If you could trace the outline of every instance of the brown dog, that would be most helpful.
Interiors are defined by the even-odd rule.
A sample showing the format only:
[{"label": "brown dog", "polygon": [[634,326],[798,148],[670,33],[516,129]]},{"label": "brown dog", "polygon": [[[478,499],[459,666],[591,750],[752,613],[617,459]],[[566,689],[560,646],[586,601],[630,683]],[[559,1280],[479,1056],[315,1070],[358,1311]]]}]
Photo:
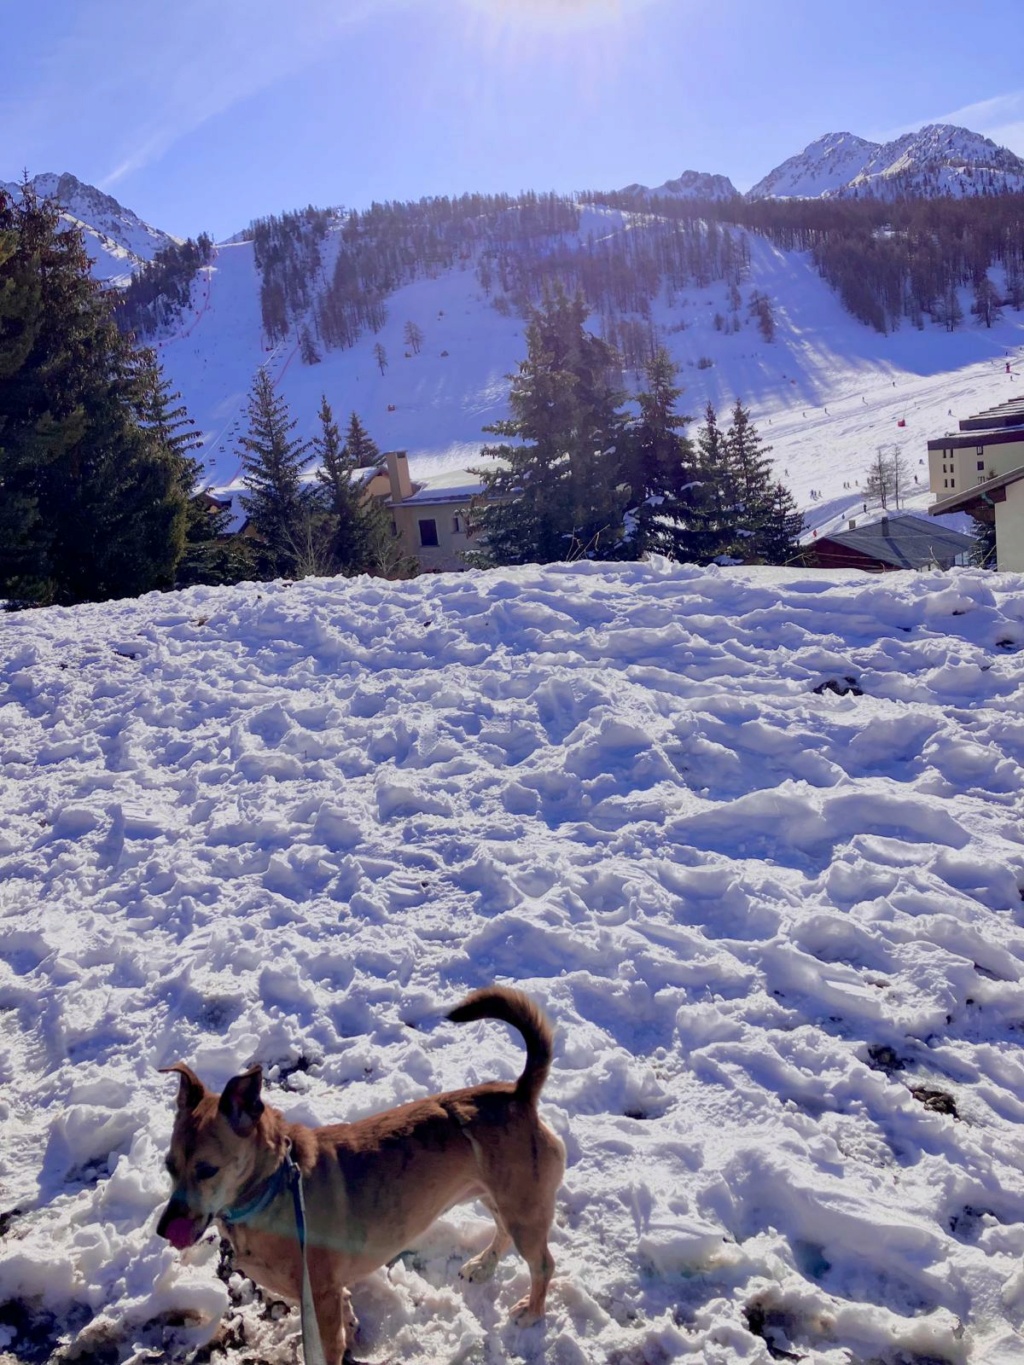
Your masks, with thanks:
[{"label": "brown dog", "polygon": [[541,1318],[554,1265],[547,1241],[565,1161],[562,1141],[538,1118],[537,1101],[552,1060],[552,1031],[541,1010],[519,991],[497,987],[475,991],[446,1016],[455,1022],[498,1019],[520,1030],[528,1048],[526,1066],[517,1083],[493,1082],[429,1097],[353,1123],[312,1128],[290,1122],[260,1099],[262,1076],[259,1066],[229,1081],[221,1095],[211,1093],[183,1062],[165,1069],[180,1075],[177,1114],[166,1164],[176,1186],[156,1230],[179,1249],[193,1245],[215,1219],[233,1247],[239,1268],[273,1294],[299,1301],[303,1275],[295,1207],[287,1173],[291,1158],[301,1173],[307,1220],[307,1264],[316,1317],[328,1365],[340,1365],[355,1328],[347,1286],[397,1257],[442,1213],[457,1203],[479,1198],[491,1212],[497,1226],[491,1245],[464,1265],[460,1275],[474,1282],[488,1279],[511,1242],[522,1255],[530,1270],[530,1293],[511,1310],[522,1326]]}]

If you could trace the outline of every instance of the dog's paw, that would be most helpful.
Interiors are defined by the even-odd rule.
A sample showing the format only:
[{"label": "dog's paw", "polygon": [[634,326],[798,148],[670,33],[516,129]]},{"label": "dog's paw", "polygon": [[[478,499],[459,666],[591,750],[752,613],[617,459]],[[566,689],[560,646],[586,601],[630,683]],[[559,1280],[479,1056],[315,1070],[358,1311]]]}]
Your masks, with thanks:
[{"label": "dog's paw", "polygon": [[538,1313],[532,1309],[528,1295],[514,1305],[510,1312],[510,1320],[517,1327],[524,1328],[532,1326],[541,1321],[544,1316],[543,1312]]},{"label": "dog's paw", "polygon": [[359,1333],[359,1320],[353,1309],[350,1292],[346,1288],[342,1295],[342,1320],[346,1341],[349,1345]]},{"label": "dog's paw", "polygon": [[470,1283],[482,1283],[491,1279],[494,1275],[498,1261],[498,1257],[488,1250],[485,1251],[465,1262],[459,1272],[460,1278]]}]

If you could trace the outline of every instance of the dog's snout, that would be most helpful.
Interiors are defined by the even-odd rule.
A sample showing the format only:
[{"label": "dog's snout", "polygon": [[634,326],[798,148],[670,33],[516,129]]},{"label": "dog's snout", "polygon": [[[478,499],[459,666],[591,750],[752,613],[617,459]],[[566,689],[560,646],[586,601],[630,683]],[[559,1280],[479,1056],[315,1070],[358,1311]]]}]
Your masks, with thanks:
[{"label": "dog's snout", "polygon": [[177,1249],[183,1249],[194,1244],[202,1234],[209,1220],[196,1218],[190,1211],[186,1203],[177,1197],[172,1197],[161,1215],[156,1230],[159,1235],[167,1240]]},{"label": "dog's snout", "polygon": [[188,1217],[188,1210],[184,1202],[173,1197],[166,1206],[159,1220],[156,1231],[161,1237],[168,1238],[168,1229],[175,1220]]}]

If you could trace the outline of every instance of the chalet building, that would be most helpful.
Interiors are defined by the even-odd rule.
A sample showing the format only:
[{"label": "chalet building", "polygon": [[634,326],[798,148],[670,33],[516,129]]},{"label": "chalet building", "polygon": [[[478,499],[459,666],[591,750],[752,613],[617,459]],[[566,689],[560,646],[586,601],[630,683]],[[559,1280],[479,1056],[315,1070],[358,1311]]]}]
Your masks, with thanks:
[{"label": "chalet building", "polygon": [[478,477],[465,470],[452,470],[415,482],[411,480],[406,452],[399,451],[386,453],[384,466],[366,486],[370,496],[382,496],[384,475],[387,480],[386,505],[391,514],[393,532],[400,539],[404,553],[414,556],[423,572],[445,572],[468,568],[463,554],[473,547],[474,539],[469,532],[468,511],[471,501],[483,491],[484,485]]},{"label": "chalet building", "polygon": [[974,544],[973,538],[923,518],[907,513],[896,513],[862,525],[851,523],[850,529],[821,536],[805,547],[805,561],[809,566],[819,568],[857,568],[871,573],[913,569],[944,568],[967,563]]},{"label": "chalet building", "polygon": [[1019,397],[960,422],[960,433],[928,442],[930,488],[937,500],[927,509],[932,517],[954,512],[964,512],[995,527],[997,565],[1000,570],[1024,571],[1024,397]]}]

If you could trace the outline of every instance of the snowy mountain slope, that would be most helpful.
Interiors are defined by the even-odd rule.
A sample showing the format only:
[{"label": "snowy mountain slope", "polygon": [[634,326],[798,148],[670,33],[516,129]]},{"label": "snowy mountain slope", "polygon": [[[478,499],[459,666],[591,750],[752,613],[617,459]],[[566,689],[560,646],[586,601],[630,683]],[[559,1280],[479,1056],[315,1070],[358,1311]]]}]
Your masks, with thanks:
[{"label": "snowy mountain slope", "polygon": [[[1024,389],[1020,363],[1024,350],[1024,318],[1010,311],[991,330],[966,324],[959,332],[908,327],[885,337],[853,320],[804,255],[780,251],[757,235],[749,235],[750,267],[736,334],[715,325],[730,316],[728,289],[722,282],[654,302],[653,319],[680,368],[683,410],[699,421],[708,400],[723,411],[740,397],[774,451],[777,471],[793,489],[812,530],[843,529],[851,517],[864,516],[859,483],[879,446],[897,442],[922,482],[908,504],[922,511],[931,499],[924,486],[926,440],[955,426],[957,420]],[[264,350],[251,243],[220,247],[212,265],[200,274],[180,330],[159,343],[160,360],[175,387],[180,389],[206,440],[201,454],[210,482],[222,489],[233,485],[239,473],[238,435],[244,430],[246,397],[258,365],[267,363],[304,436],[313,435],[321,394],[326,393],[338,417],[357,411],[382,449],[407,449],[414,476],[475,464],[486,437],[482,426],[507,415],[508,376],[526,355],[522,320],[495,312],[469,268],[407,285],[388,298],[388,320],[379,334],[365,333],[350,350],[325,352],[320,365],[302,365],[294,335],[272,354]],[[749,317],[746,301],[755,289],[771,297],[777,328],[774,341],[765,343]],[[623,214],[590,208],[584,214],[580,232],[596,238],[630,229]],[[416,322],[426,338],[420,355],[406,357],[402,333],[407,320]],[[372,353],[378,340],[389,361],[382,375]]]},{"label": "snowy mountain slope", "polygon": [[689,170],[675,179],[670,179],[660,186],[650,189],[638,184],[627,186],[625,193],[644,193],[654,198],[661,197],[717,201],[726,200],[738,197],[739,193],[727,176]]},{"label": "snowy mountain slope", "polygon": [[306,1122],[342,1121],[445,1087],[519,1074],[522,1046],[499,1025],[447,1026],[440,1013],[468,989],[495,979],[519,983],[552,1013],[557,1056],[541,1105],[569,1148],[552,1245],[557,1267],[545,1326],[517,1332],[505,1318],[526,1277],[512,1254],[489,1285],[463,1285],[456,1269],[489,1235],[480,1209],[455,1209],[393,1266],[355,1287],[360,1359],[580,1365],[679,1360],[896,1364],[1011,1365],[1024,1351],[1021,1016],[1024,1003],[1024,856],[1019,819],[1024,578],[968,572],[887,577],[774,570],[701,571],[660,561],[648,565],[558,566],[387,582],[366,579],[242,585],[0,618],[0,1093],[5,1137],[0,1147],[0,1347],[13,1360],[170,1360],[207,1339],[228,1310],[227,1361],[293,1362],[297,1327],[217,1278],[215,1239],[182,1256],[155,1236],[175,1087],[156,1068],[185,1057],[213,1087],[256,1060],[267,1068],[271,1101]]},{"label": "snowy mountain slope", "polygon": [[747,198],[817,197],[845,186],[860,172],[878,150],[879,145],[845,132],[825,135],[811,143],[800,153],[787,159],[747,191]]},{"label": "snowy mountain slope", "polygon": [[[150,260],[160,248],[178,240],[146,223],[112,197],[66,173],[61,175],[45,173],[31,179],[29,183],[40,198],[55,198],[65,210],[65,218],[82,229],[95,276],[115,283],[126,282],[132,273],[142,262]],[[22,188],[16,182],[1,186],[8,193],[16,197]]]},{"label": "snowy mountain slope", "polygon": [[[708,400],[722,411],[740,397],[773,447],[779,474],[792,486],[813,530],[840,529],[864,511],[858,483],[879,446],[899,442],[912,467],[922,472],[926,440],[955,426],[956,420],[1023,389],[1019,366],[1024,340],[1021,316],[1011,310],[990,330],[968,323],[952,334],[928,324],[881,336],[850,317],[804,255],[780,251],[756,234],[745,234],[750,263],[735,313],[727,286],[719,282],[655,299],[651,319],[680,368],[684,410],[699,420]],[[382,449],[408,449],[414,476],[475,464],[486,438],[483,426],[507,415],[508,376],[525,356],[523,320],[497,313],[476,279],[473,261],[398,289],[387,299],[387,320],[379,334],[364,333],[350,350],[322,351],[322,364],[302,365],[298,351],[299,318],[285,341],[268,351],[262,328],[252,242],[222,243],[213,262],[194,280],[190,305],[171,332],[154,339],[167,376],[182,394],[205,439],[201,455],[210,484],[222,490],[237,483],[248,393],[258,366],[267,364],[304,437],[314,435],[320,397],[325,392],[342,422],[356,410]],[[583,206],[578,237],[596,244],[633,229],[623,211]],[[770,297],[776,322],[775,340],[764,342],[747,307],[754,290]],[[402,332],[411,320],[425,335],[421,353],[407,356]],[[337,226],[324,243],[324,272],[333,268]],[[372,354],[377,341],[385,347],[388,365],[382,374]],[[909,505],[922,510],[930,498],[922,486]],[[963,311],[970,318],[970,294],[964,290]],[[635,389],[638,377],[627,373],[624,384]]]}]

